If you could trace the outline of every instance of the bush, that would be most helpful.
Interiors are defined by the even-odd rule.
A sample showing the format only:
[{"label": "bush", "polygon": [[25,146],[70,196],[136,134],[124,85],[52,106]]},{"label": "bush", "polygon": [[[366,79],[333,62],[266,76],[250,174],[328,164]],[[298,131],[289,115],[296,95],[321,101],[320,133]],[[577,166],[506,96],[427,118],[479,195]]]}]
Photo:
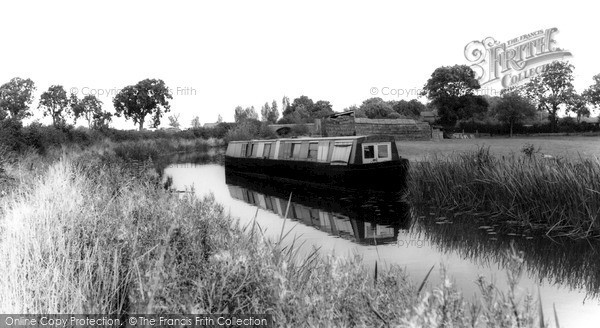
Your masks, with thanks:
[{"label": "bush", "polygon": [[238,123],[236,127],[228,131],[225,137],[226,142],[238,140],[265,139],[272,139],[277,137],[276,133],[269,128],[267,123],[261,122],[257,120],[249,119],[239,124]]}]

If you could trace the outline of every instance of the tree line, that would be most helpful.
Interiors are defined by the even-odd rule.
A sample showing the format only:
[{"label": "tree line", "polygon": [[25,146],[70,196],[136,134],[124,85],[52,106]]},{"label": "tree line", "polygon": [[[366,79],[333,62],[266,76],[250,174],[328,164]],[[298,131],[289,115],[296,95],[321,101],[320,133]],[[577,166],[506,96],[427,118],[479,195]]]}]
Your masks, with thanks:
[{"label": "tree line", "polygon": [[[151,120],[151,127],[157,127],[160,123],[161,117],[170,110],[169,100],[173,98],[164,81],[158,79],[145,79],[134,85],[127,86],[119,91],[113,100],[115,115],[102,108],[103,104],[95,95],[85,95],[82,99],[75,93],[68,94],[62,85],[52,85],[40,95],[38,110],[39,108],[45,117],[50,116],[52,120],[52,125],[57,128],[65,128],[68,124],[68,120],[72,119],[74,124],[81,118],[85,119],[89,128],[98,130],[106,129],[114,116],[131,119],[142,131],[148,116]],[[33,102],[36,86],[32,80],[15,77],[0,87],[0,121],[7,119],[19,122],[33,114],[30,107]]]},{"label": "tree line", "polygon": [[473,70],[465,65],[445,66],[436,69],[428,80],[423,89],[422,96],[428,97],[431,106],[437,108],[439,117],[438,122],[445,126],[455,126],[457,122],[491,117],[510,126],[511,136],[513,126],[535,116],[537,112],[544,112],[548,114],[551,130],[556,131],[558,120],[558,111],[563,108],[567,113],[571,112],[575,114],[578,123],[583,117],[589,117],[591,113],[589,106],[600,106],[600,74],[593,77],[594,83],[581,93],[577,93],[573,85],[573,74],[574,66],[568,62],[556,61],[547,66],[542,73],[532,78],[525,84],[511,88],[504,89],[499,97],[477,95],[475,91],[481,88]]}]

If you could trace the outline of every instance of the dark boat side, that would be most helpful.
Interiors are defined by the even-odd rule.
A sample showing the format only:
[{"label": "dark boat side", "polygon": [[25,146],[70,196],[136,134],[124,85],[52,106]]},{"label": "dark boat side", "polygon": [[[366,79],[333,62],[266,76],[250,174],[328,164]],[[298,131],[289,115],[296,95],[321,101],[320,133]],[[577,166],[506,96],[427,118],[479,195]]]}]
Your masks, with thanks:
[{"label": "dark boat side", "polygon": [[299,181],[305,183],[335,187],[356,189],[399,190],[404,188],[408,166],[408,161],[400,157],[393,136],[372,136],[333,137],[329,138],[298,138],[267,140],[233,141],[229,144],[225,158],[225,164],[228,170],[256,177],[279,180]]}]

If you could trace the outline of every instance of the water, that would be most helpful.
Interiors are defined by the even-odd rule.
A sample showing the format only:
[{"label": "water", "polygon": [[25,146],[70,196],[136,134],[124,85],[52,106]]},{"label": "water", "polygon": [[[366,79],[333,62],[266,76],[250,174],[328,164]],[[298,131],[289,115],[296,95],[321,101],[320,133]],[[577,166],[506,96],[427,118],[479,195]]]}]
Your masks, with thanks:
[{"label": "water", "polygon": [[[552,240],[536,232],[511,224],[497,225],[483,219],[440,212],[434,208],[412,208],[404,202],[400,194],[382,194],[365,192],[358,194],[309,189],[299,185],[285,185],[228,174],[221,164],[172,164],[165,169],[165,177],[172,176],[174,188],[181,191],[193,188],[200,197],[211,192],[224,209],[243,224],[256,219],[267,235],[275,239],[281,234],[282,226],[286,232],[290,231],[289,238],[298,238],[307,253],[313,247],[319,247],[321,252],[332,252],[340,256],[361,254],[367,265],[374,265],[376,260],[380,267],[393,264],[402,265],[416,285],[421,282],[431,267],[436,265],[428,281],[428,288],[440,284],[440,267],[444,267],[453,281],[467,298],[479,292],[475,282],[480,275],[492,281],[502,290],[507,289],[505,264],[507,260],[506,251],[513,242],[518,251],[522,251],[527,268],[519,286],[537,295],[538,285],[546,319],[553,317],[551,305],[555,304],[561,327],[597,327],[600,322],[600,302],[597,295],[600,290],[600,244],[586,241]],[[291,192],[292,196],[289,210],[287,204]],[[283,219],[287,208],[289,221]]]}]

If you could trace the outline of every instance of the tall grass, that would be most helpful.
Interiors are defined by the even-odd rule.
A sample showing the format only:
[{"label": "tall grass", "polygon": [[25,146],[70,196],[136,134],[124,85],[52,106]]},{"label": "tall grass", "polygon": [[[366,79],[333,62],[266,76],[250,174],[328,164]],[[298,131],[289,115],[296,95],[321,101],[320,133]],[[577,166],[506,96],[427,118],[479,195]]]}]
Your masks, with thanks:
[{"label": "tall grass", "polygon": [[566,159],[546,159],[535,156],[516,157],[512,156],[498,158],[489,153],[489,149],[482,148],[477,151],[445,157],[435,157],[428,161],[416,163],[411,166],[409,188],[413,201],[421,203],[432,203],[446,209],[485,213],[506,220],[515,220],[525,225],[545,228],[549,234],[577,237],[592,237],[600,235],[600,161],[585,159],[574,160]]},{"label": "tall grass", "polygon": [[512,327],[518,320],[522,327],[533,326],[537,319],[522,321],[518,318],[536,318],[533,298],[524,295],[524,301],[507,307],[500,293],[493,289],[487,302],[494,315],[487,315],[477,305],[480,301],[465,300],[447,277],[439,287],[419,293],[402,269],[394,267],[379,270],[375,285],[370,270],[357,258],[339,258],[314,251],[305,257],[291,241],[291,247],[264,237],[257,223],[243,228],[223,213],[223,209],[210,196],[200,199],[190,194],[176,195],[163,190],[154,175],[128,169],[110,157],[86,154],[64,157],[32,180],[24,180],[1,201],[2,207],[0,242],[0,313],[93,313],[116,314],[139,313],[272,313],[278,326],[347,326],[370,327],[383,326],[420,327]]}]

